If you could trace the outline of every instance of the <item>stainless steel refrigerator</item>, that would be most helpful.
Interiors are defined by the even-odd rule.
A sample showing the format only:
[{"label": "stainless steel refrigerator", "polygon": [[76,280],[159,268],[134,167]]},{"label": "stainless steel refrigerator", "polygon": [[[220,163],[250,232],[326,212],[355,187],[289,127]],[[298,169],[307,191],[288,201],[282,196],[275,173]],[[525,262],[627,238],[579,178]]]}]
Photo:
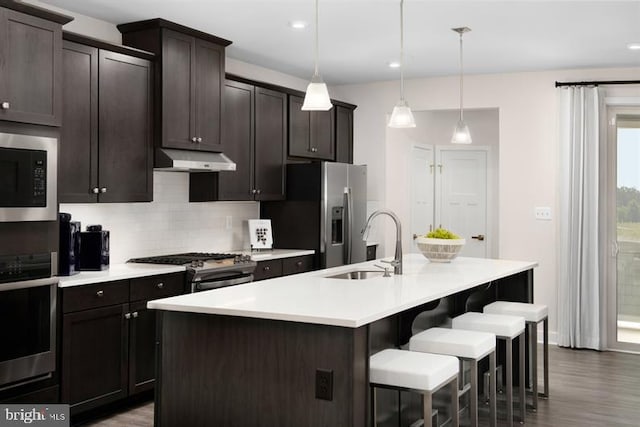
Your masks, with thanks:
[{"label": "stainless steel refrigerator", "polygon": [[366,261],[366,244],[361,237],[366,219],[366,165],[357,165],[329,162],[316,162],[318,163],[292,164],[287,165],[287,200],[276,202],[261,202],[261,218],[271,219],[275,248],[304,249],[316,249],[316,267],[325,268]]}]

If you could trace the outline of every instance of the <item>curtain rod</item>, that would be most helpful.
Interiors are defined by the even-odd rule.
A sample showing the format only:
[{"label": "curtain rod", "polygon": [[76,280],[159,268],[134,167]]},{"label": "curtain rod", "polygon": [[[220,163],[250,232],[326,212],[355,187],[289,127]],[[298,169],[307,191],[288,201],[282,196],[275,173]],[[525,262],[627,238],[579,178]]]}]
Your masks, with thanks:
[{"label": "curtain rod", "polygon": [[588,86],[611,85],[619,85],[636,84],[640,84],[640,80],[616,80],[612,81],[593,81],[571,82],[561,82],[555,81],[555,87],[576,86]]}]

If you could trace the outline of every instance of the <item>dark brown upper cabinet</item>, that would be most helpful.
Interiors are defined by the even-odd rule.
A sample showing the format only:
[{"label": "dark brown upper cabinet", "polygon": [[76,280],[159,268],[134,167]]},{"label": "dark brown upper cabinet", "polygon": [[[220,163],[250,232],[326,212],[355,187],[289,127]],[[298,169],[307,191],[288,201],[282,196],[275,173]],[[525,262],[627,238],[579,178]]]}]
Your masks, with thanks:
[{"label": "dark brown upper cabinet", "polygon": [[312,159],[334,161],[336,156],[335,151],[335,129],[334,108],[327,111],[302,111],[303,98],[299,96],[289,95],[289,156]]},{"label": "dark brown upper cabinet", "polygon": [[149,20],[119,25],[124,44],[130,46],[152,52],[158,56],[156,76],[156,137],[157,145],[167,148],[172,148],[219,152],[224,150],[221,135],[221,119],[223,108],[223,96],[225,57],[225,48],[232,42],[161,19]]},{"label": "dark brown upper cabinet", "polygon": [[106,50],[104,43],[80,36],[65,33],[63,56],[64,99],[59,162],[59,201],[70,203],[111,202],[138,202],[151,201],[153,197],[153,180],[152,64],[150,60],[154,55],[136,52],[137,56]]},{"label": "dark brown upper cabinet", "polygon": [[287,95],[282,92],[227,79],[225,87],[225,100],[223,133],[225,146],[225,153],[236,162],[236,172],[219,172],[218,200],[283,200],[285,196],[286,147],[287,139]]},{"label": "dark brown upper cabinet", "polygon": [[72,18],[48,12],[41,9],[13,2],[2,2],[0,9],[0,120],[55,126],[61,125],[62,90],[61,79],[62,63],[62,24],[69,22]]},{"label": "dark brown upper cabinet", "polygon": [[336,162],[349,163],[353,163],[353,117],[355,107],[348,107],[340,105],[334,105],[335,115],[335,121],[336,135],[335,139],[336,149]]}]

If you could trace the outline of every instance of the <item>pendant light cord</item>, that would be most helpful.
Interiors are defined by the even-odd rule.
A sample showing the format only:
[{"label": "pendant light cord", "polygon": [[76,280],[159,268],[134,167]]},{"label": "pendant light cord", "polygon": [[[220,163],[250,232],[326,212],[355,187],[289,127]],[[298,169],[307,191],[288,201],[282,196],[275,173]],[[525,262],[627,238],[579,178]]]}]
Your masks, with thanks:
[{"label": "pendant light cord", "polygon": [[404,101],[404,83],[403,79],[404,59],[403,36],[404,32],[403,6],[404,0],[400,0],[400,83],[401,101]]},{"label": "pendant light cord", "polygon": [[460,63],[460,121],[463,121],[463,32],[460,32],[460,42],[459,40],[460,48],[460,59],[459,57]]},{"label": "pendant light cord", "polygon": [[315,67],[314,76],[318,76],[319,74],[319,69],[318,65],[319,59],[319,36],[318,21],[319,23],[318,14],[319,8],[318,6],[319,0],[315,0]]}]

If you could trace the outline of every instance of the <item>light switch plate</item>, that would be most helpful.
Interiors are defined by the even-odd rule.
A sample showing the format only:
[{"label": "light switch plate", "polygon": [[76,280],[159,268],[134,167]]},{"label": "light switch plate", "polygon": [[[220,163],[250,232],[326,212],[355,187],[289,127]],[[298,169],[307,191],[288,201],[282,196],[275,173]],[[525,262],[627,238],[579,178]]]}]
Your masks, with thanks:
[{"label": "light switch plate", "polygon": [[551,220],[552,218],[551,212],[551,208],[549,207],[536,207],[535,210],[535,218],[538,220]]}]

